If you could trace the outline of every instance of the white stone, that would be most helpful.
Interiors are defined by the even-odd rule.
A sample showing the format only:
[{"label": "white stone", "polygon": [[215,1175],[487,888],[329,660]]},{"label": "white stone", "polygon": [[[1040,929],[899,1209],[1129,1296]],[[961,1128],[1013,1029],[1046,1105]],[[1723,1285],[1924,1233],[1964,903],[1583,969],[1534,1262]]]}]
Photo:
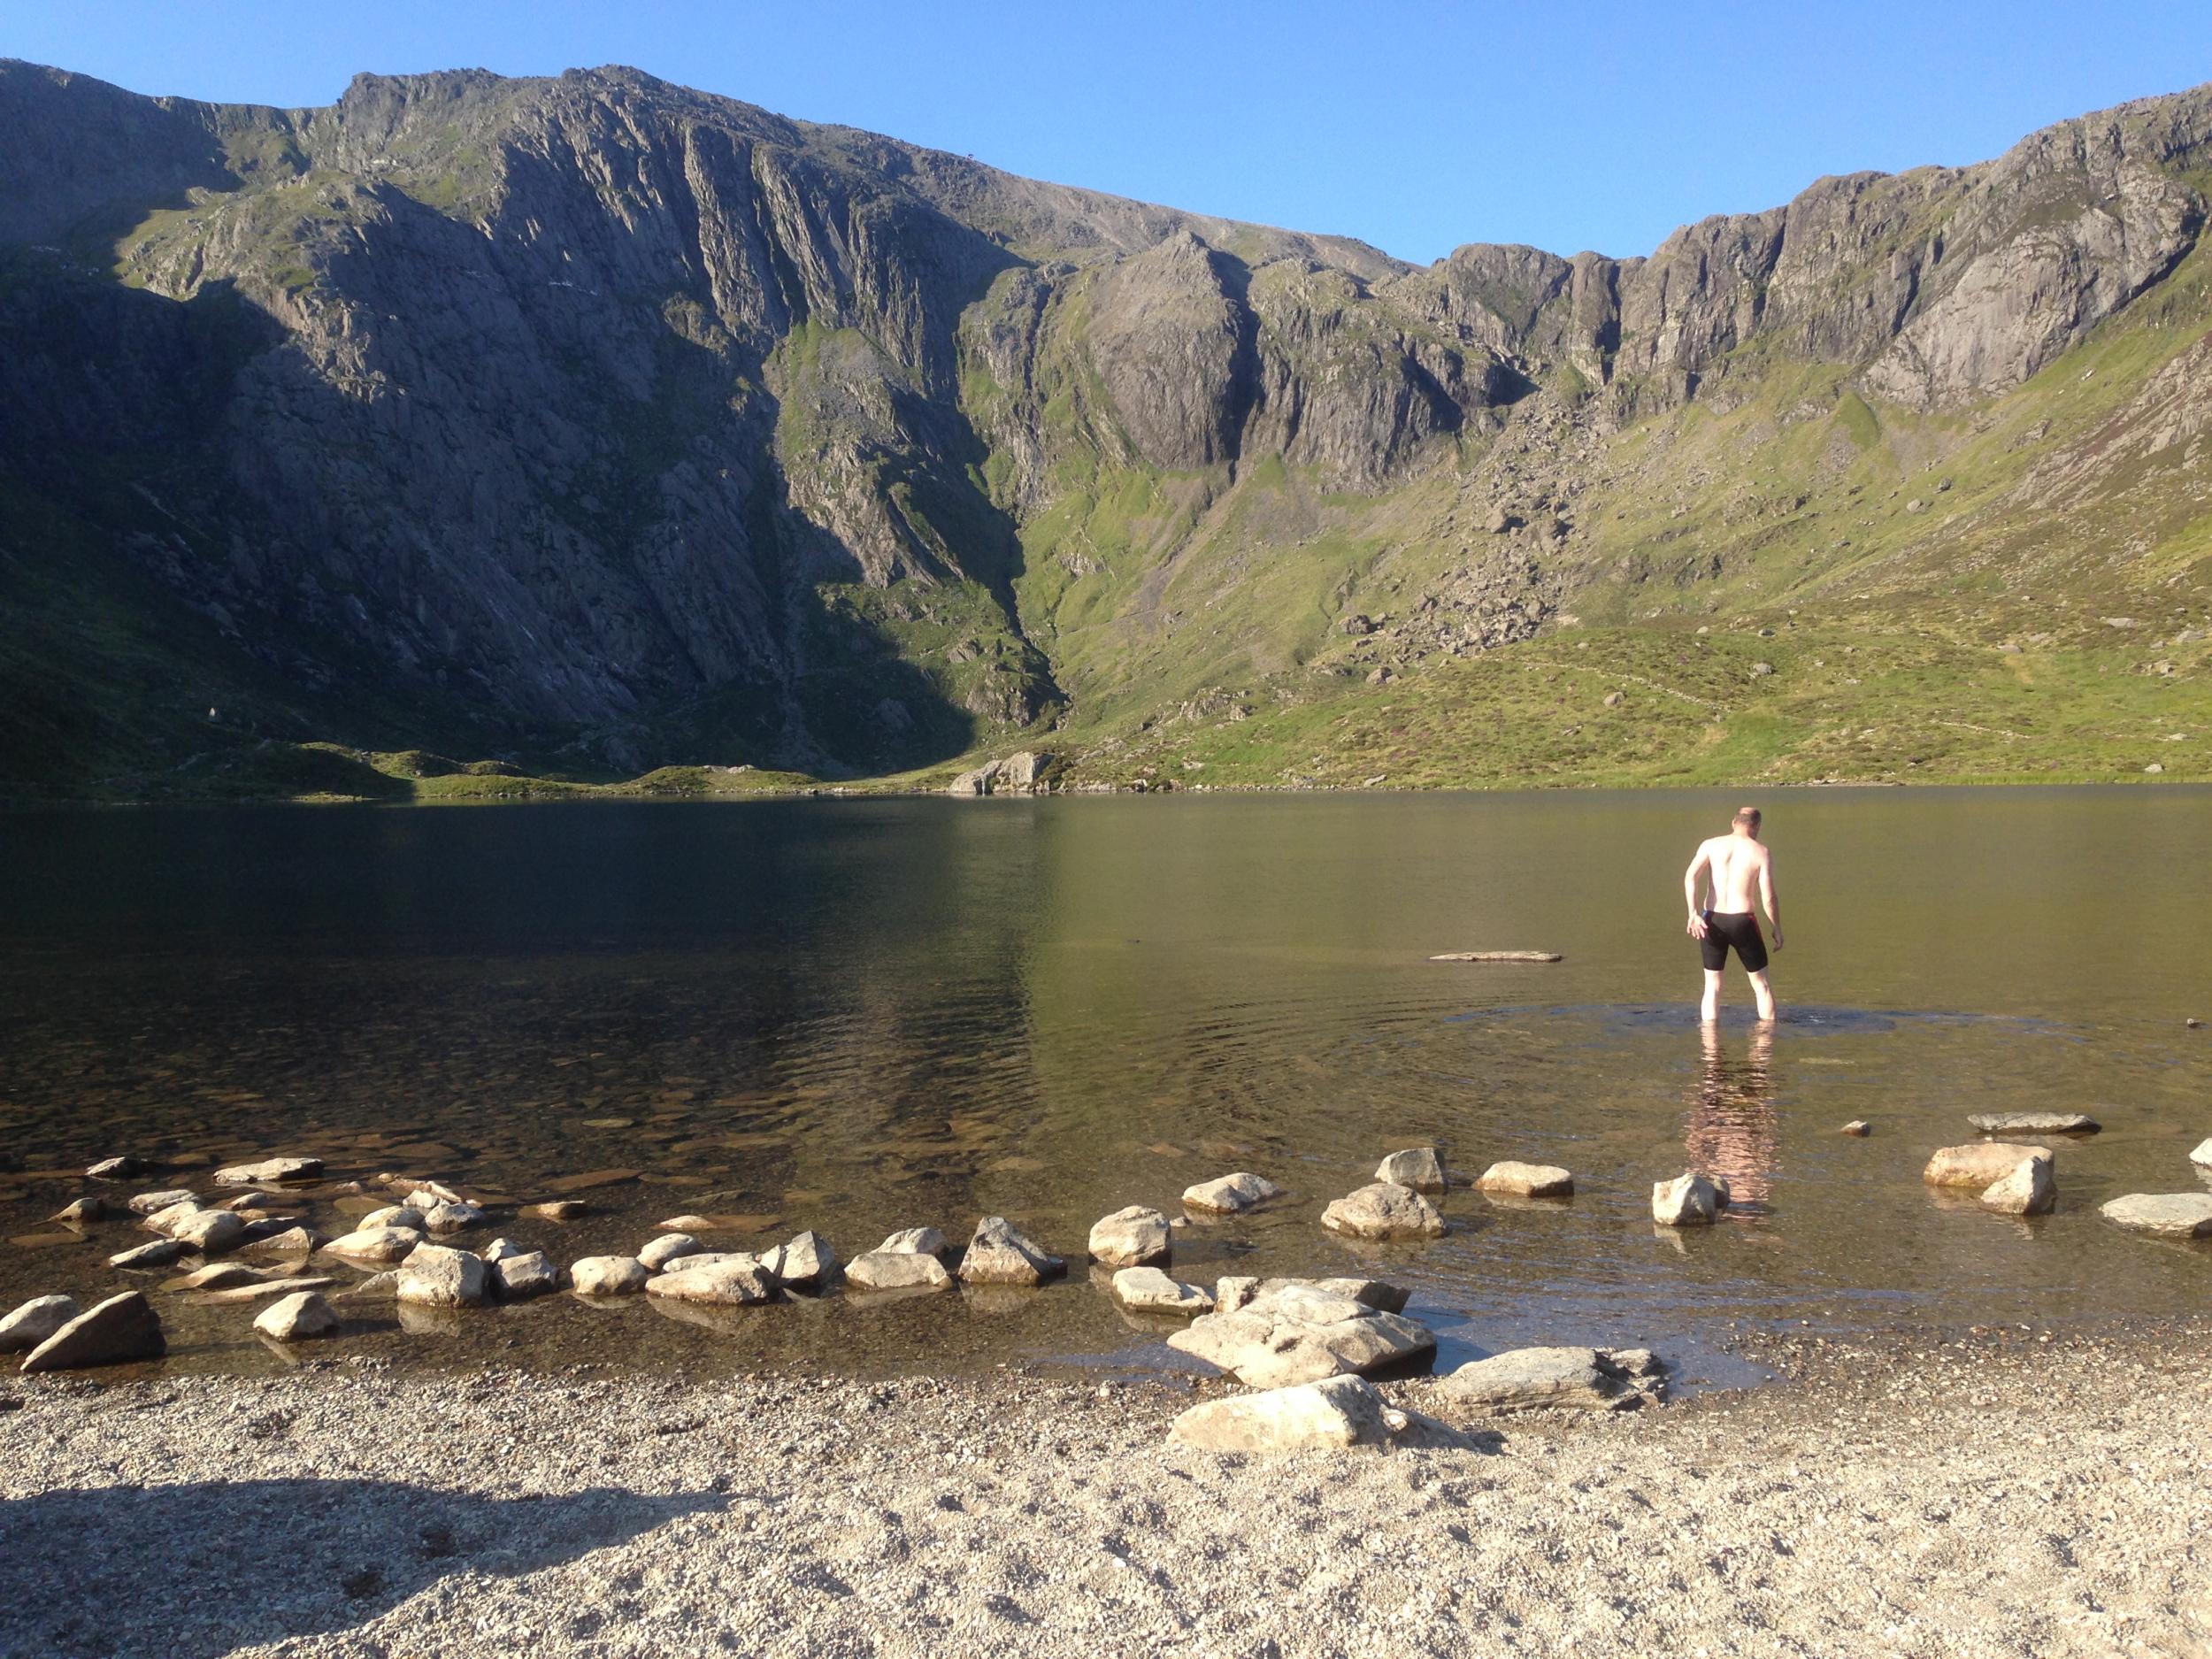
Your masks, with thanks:
[{"label": "white stone", "polygon": [[1356,1376],[1339,1376],[1318,1381],[1207,1402],[1181,1413],[1171,1429],[1171,1439],[1195,1448],[1220,1452],[1280,1452],[1345,1449],[1356,1446],[1386,1446],[1391,1437],[1382,1397],[1371,1384]]},{"label": "white stone", "polygon": [[318,1158],[277,1157],[254,1164],[233,1166],[217,1171],[211,1179],[218,1185],[250,1186],[316,1179],[324,1171],[324,1161]]},{"label": "white stone", "polygon": [[1034,1286],[1064,1272],[1064,1260],[1042,1249],[1002,1217],[987,1216],[979,1219],[961,1262],[957,1276],[970,1284]]},{"label": "white stone", "polygon": [[1939,1148],[1932,1155],[1923,1174],[1926,1185],[1983,1188],[2009,1174],[2021,1159],[2037,1154],[2050,1157],[2051,1148],[2037,1144],[1997,1141],[1969,1143]]},{"label": "white stone", "polygon": [[572,1263],[569,1271],[570,1286],[579,1295],[599,1296],[634,1294],[645,1288],[649,1278],[647,1269],[635,1257],[603,1256],[580,1258]]},{"label": "white stone", "polygon": [[1463,1409],[1487,1415],[1540,1408],[1570,1408],[1612,1410],[1639,1403],[1643,1398],[1628,1371],[1605,1351],[1579,1347],[1545,1347],[1513,1350],[1463,1365],[1434,1384],[1435,1395]]},{"label": "white stone", "polygon": [[926,1255],[941,1258],[949,1254],[953,1247],[946,1235],[934,1227],[925,1226],[902,1230],[888,1236],[878,1248],[877,1253],[911,1253]]},{"label": "white stone", "polygon": [[732,1252],[725,1259],[705,1265],[690,1267],[649,1279],[645,1288],[648,1295],[676,1301],[716,1305],[752,1305],[774,1300],[780,1292],[779,1281],[759,1258]]},{"label": "white stone", "polygon": [[426,1307],[472,1307],[483,1305],[489,1298],[490,1276],[487,1264],[472,1253],[424,1242],[407,1254],[396,1294],[401,1302]]},{"label": "white stone", "polygon": [[1190,1209],[1210,1213],[1228,1214],[1240,1213],[1282,1195],[1283,1189],[1255,1173],[1242,1171],[1187,1188],[1182,1196],[1182,1202]]},{"label": "white stone", "polygon": [[1974,1128],[1985,1133],[2072,1134],[2092,1134],[2101,1132],[2101,1124],[2085,1113],[2038,1110],[1972,1114],[1967,1119]]},{"label": "white stone", "polygon": [[2101,1214],[2119,1225],[2168,1236],[2200,1237],[2212,1234],[2212,1193],[2198,1192],[2161,1194],[2131,1194],[2113,1199],[2101,1206]]},{"label": "white stone", "polygon": [[362,1216],[354,1225],[357,1231],[365,1232],[386,1227],[403,1227],[421,1233],[429,1231],[426,1212],[407,1205],[392,1205],[377,1210]]},{"label": "white stone", "polygon": [[1111,1291],[1116,1302],[1129,1311],[1194,1317],[1212,1311],[1215,1299],[1198,1286],[1177,1281],[1157,1268],[1149,1265],[1122,1268],[1112,1274]]},{"label": "white stone", "polygon": [[1476,1182],[1478,1189],[1486,1194],[1542,1198],[1571,1196],[1574,1191],[1574,1178],[1566,1168],[1508,1160],[1493,1164]]},{"label": "white stone", "polygon": [[549,1294],[560,1288],[561,1277],[559,1269],[543,1251],[527,1251],[503,1256],[489,1263],[495,1290],[500,1301],[518,1302]]},{"label": "white stone", "polygon": [[253,1321],[255,1330],[276,1340],[288,1342],[335,1333],[340,1325],[339,1318],[319,1294],[311,1290],[288,1294],[263,1310]]},{"label": "white stone", "polygon": [[142,1217],[149,1217],[180,1204],[197,1203],[196,1194],[188,1189],[164,1189],[135,1194],[127,1202],[131,1213]]},{"label": "white stone", "polygon": [[1444,1219],[1432,1204],[1412,1188],[1388,1182],[1375,1182],[1331,1203],[1324,1211],[1321,1223],[1328,1229],[1349,1236],[1371,1240],[1398,1240],[1440,1237],[1447,1231]]},{"label": "white stone", "polygon": [[424,1243],[424,1235],[414,1228],[393,1226],[360,1229],[334,1240],[324,1247],[328,1253],[351,1260],[385,1263],[401,1263]]},{"label": "white stone", "polygon": [[658,1234],[636,1251],[636,1258],[650,1272],[659,1272],[678,1257],[696,1254],[703,1248],[696,1238],[686,1233],[672,1232]]},{"label": "white stone", "polygon": [[11,1353],[35,1348],[82,1311],[73,1298],[65,1294],[50,1294],[35,1297],[23,1303],[0,1319],[0,1353]]},{"label": "white stone", "polygon": [[1448,1179],[1435,1148],[1426,1146],[1393,1152],[1381,1161],[1373,1176],[1376,1182],[1403,1186],[1423,1193],[1445,1191]]},{"label": "white stone", "polygon": [[165,1340],[158,1317],[142,1292],[129,1291],[102,1302],[66,1321],[30,1351],[19,1369],[26,1374],[122,1363],[160,1356],[165,1350]]},{"label": "white stone", "polygon": [[429,1233],[435,1235],[448,1235],[485,1225],[490,1219],[488,1212],[475,1204],[464,1202],[442,1203],[425,1212],[425,1225]]},{"label": "white stone", "polygon": [[1434,1352],[1435,1336],[1417,1322],[1305,1281],[1271,1281],[1237,1312],[1206,1315],[1167,1339],[1169,1345],[1233,1372],[1249,1386],[1266,1387],[1286,1386],[1345,1373],[1365,1373],[1416,1361]]},{"label": "white stone", "polygon": [[935,1255],[921,1251],[881,1249],[860,1256],[844,1268],[848,1286],[864,1291],[882,1291],[919,1289],[942,1290],[952,1287],[952,1277]]},{"label": "white stone", "polygon": [[766,1270],[784,1286],[816,1294],[831,1286],[837,1276],[841,1262],[830,1240],[810,1229],[795,1235],[793,1239],[766,1253],[763,1260]]},{"label": "white stone", "polygon": [[2032,1154],[2018,1161],[2010,1173],[1984,1189],[1979,1202],[1992,1210],[2017,1215],[2042,1215],[2055,1208],[2055,1188],[2050,1157]]},{"label": "white stone", "polygon": [[1693,1171],[1673,1179],[1655,1184],[1652,1197],[1652,1217],[1656,1224],[1671,1226],[1711,1225],[1729,1202],[1730,1192],[1726,1181]]},{"label": "white stone", "polygon": [[1087,1251],[1093,1260],[1115,1268],[1162,1265],[1171,1260],[1171,1246],[1167,1217],[1156,1210],[1141,1206],[1129,1206],[1099,1220],[1090,1231]]}]

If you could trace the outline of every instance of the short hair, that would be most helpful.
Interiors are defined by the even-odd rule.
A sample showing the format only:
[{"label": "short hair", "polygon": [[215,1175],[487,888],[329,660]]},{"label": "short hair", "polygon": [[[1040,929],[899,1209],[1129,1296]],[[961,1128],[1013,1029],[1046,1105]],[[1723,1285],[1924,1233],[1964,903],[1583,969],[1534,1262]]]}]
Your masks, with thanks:
[{"label": "short hair", "polygon": [[1755,807],[1747,805],[1740,808],[1733,815],[1732,823],[1755,829],[1760,826],[1762,820],[1761,810]]}]

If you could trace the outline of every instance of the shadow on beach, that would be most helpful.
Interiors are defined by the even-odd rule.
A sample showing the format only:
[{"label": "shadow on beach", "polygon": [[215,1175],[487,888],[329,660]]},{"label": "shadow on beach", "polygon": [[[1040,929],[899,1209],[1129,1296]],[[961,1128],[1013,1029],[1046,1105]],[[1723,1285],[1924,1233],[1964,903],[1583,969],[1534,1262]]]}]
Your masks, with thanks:
[{"label": "shadow on beach", "polygon": [[303,1479],[59,1490],[0,1501],[0,1653],[111,1659],[210,1659],[244,1646],[342,1631],[365,1624],[449,1575],[519,1576],[634,1538],[675,1517],[721,1509],[727,1500],[713,1492],[657,1496],[599,1487],[558,1496],[495,1499],[396,1481]]}]

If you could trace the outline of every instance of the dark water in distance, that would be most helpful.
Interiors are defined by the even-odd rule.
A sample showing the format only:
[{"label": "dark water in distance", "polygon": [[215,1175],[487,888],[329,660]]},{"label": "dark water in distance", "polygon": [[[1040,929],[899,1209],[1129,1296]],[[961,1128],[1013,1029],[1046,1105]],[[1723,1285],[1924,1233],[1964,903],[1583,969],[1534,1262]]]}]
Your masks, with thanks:
[{"label": "dark water in distance", "polygon": [[[1294,1189],[1268,1213],[1179,1233],[1177,1276],[1376,1270],[1416,1286],[1416,1311],[1448,1333],[1446,1362],[1527,1340],[1643,1343],[1701,1356],[1727,1321],[1807,1321],[1824,1330],[2178,1311],[2212,1290],[2212,1245],[2148,1242],[2101,1222],[2105,1197],[2200,1187],[2186,1153],[2212,1131],[2212,1034],[2182,1020],[2212,1014],[2212,790],[2168,788],[1787,792],[1765,796],[1789,942],[1775,963],[1785,1020],[1762,1039],[1732,969],[1729,1018],[1709,1043],[1694,1021],[1697,956],[1682,932],[1681,867],[1735,803],[1705,793],[535,805],[444,810],[230,809],[0,816],[0,1145],[26,1171],[0,1179],[0,1299],[119,1286],[104,1256],[150,1236],[113,1221],[75,1239],[43,1218],[87,1187],[68,1172],[119,1150],[185,1163],[123,1190],[194,1183],[192,1163],[314,1151],[342,1178],[400,1169],[527,1202],[560,1177],[616,1168],[639,1176],[587,1194],[603,1213],[571,1226],[503,1218],[494,1230],[560,1257],[636,1248],[659,1217],[689,1210],[761,1218],[715,1243],[754,1248],[810,1225],[853,1256],[897,1227],[1005,1213],[1075,1263],[1070,1283],[1041,1292],[864,1306],[837,1299],[680,1320],[641,1299],[600,1310],[568,1299],[401,1325],[387,1305],[322,1352],[503,1363],[633,1362],[702,1370],[800,1360],[880,1371],[1043,1358],[1143,1367],[1182,1363],[1118,1313],[1080,1265],[1089,1223],[1130,1202],[1175,1211],[1187,1184],[1249,1167]],[[1317,1213],[1395,1147],[1431,1141],[1470,1174],[1504,1156],[1568,1164],[1582,1185],[1571,1203],[1512,1209],[1454,1192],[1451,1236],[1426,1246],[1357,1247],[1321,1230]],[[1970,1111],[2087,1109],[2106,1133],[2058,1147],[2059,1212],[2024,1223],[1930,1194],[1918,1172],[1933,1147],[1971,1139]],[[176,1366],[270,1368],[284,1363],[250,1334],[250,1311],[167,1296]],[[1696,1164],[1730,1174],[1747,1212],[1703,1234],[1654,1230],[1648,1186]],[[1563,950],[1555,966],[1432,965],[1431,953],[1490,947]]]}]

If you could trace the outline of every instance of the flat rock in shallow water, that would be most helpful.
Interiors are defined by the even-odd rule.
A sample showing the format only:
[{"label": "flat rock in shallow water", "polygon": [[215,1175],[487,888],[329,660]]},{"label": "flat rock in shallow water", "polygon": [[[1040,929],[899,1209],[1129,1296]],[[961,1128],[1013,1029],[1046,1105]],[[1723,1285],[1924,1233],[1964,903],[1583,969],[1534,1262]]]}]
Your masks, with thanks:
[{"label": "flat rock in shallow water", "polygon": [[1351,1277],[1275,1278],[1256,1281],[1252,1299],[1263,1294],[1321,1294],[1351,1300],[1374,1310],[1393,1314],[1402,1312],[1409,1299],[1409,1292],[1402,1287],[1369,1279]]},{"label": "flat rock in shallow water", "polygon": [[132,1179],[145,1172],[147,1165],[134,1156],[120,1155],[102,1160],[87,1168],[84,1172],[88,1179],[118,1180]]},{"label": "flat rock in shallow water", "polygon": [[339,1329],[340,1319],[320,1294],[313,1291],[301,1291],[286,1295],[262,1310],[252,1322],[256,1331],[276,1340],[288,1342],[333,1334]]},{"label": "flat rock in shallow water", "polygon": [[1571,1196],[1574,1191],[1573,1175],[1563,1167],[1543,1165],[1508,1160],[1492,1164],[1476,1182],[1478,1189],[1486,1194],[1548,1198]]},{"label": "flat rock in shallow water", "polygon": [[490,1219],[488,1211],[472,1203],[463,1202],[440,1203],[424,1213],[424,1225],[428,1233],[434,1235],[449,1235],[486,1225]]},{"label": "flat rock in shallow water", "polygon": [[2101,1125],[2085,1113],[2043,1110],[1972,1114],[1967,1120],[1978,1132],[1993,1134],[2028,1133],[2032,1134],[2093,1134],[2101,1132]]},{"label": "flat rock in shallow water", "polygon": [[1170,1429],[1172,1440],[1200,1449],[1221,1452],[1280,1452],[1345,1449],[1356,1446],[1386,1446],[1391,1438],[1382,1394],[1361,1377],[1343,1376],[1316,1382],[1208,1402],[1186,1410]]},{"label": "flat rock in shallow water", "polygon": [[1619,1409],[1637,1405],[1655,1395],[1656,1384],[1645,1385],[1609,1351],[1578,1347],[1547,1347],[1513,1350],[1462,1366],[1432,1385],[1435,1396],[1462,1410],[1490,1415],[1536,1409]]},{"label": "flat rock in shallow water", "polygon": [[1283,1195],[1283,1189],[1255,1173],[1240,1171],[1186,1188],[1181,1202],[1188,1208],[1208,1213],[1237,1214]]},{"label": "flat rock in shallow water", "polygon": [[134,1195],[127,1201],[127,1207],[132,1213],[142,1217],[150,1217],[181,1204],[197,1202],[196,1194],[188,1189],[164,1189]]},{"label": "flat rock in shallow water", "polygon": [[0,1318],[0,1353],[25,1351],[36,1347],[82,1311],[73,1298],[65,1294],[50,1294],[31,1299]]},{"label": "flat rock in shallow water", "polygon": [[2018,1161],[2011,1172],[1984,1189],[1979,1201],[1984,1207],[1998,1212],[2019,1215],[2042,1215],[2055,1208],[2055,1187],[2050,1157],[2032,1154]]},{"label": "flat rock in shallow water", "polygon": [[159,1317],[142,1293],[132,1290],[103,1302],[64,1324],[27,1355],[19,1370],[26,1374],[109,1364],[158,1357],[166,1351]]},{"label": "flat rock in shallow water", "polygon": [[650,1278],[645,1266],[634,1257],[603,1256],[580,1258],[572,1263],[569,1271],[570,1286],[579,1295],[603,1296],[633,1294],[644,1290]]},{"label": "flat rock in shallow water", "polygon": [[472,1253],[423,1242],[409,1253],[403,1263],[396,1294],[401,1302],[423,1307],[472,1307],[483,1305],[489,1298],[490,1279],[488,1265]]},{"label": "flat rock in shallow water", "polygon": [[934,1254],[910,1250],[880,1249],[860,1256],[846,1266],[845,1276],[849,1287],[866,1292],[920,1289],[949,1289],[954,1284],[950,1274]]},{"label": "flat rock in shallow water", "polygon": [[243,1264],[227,1262],[205,1265],[161,1286],[162,1289],[198,1290],[216,1290],[263,1282],[261,1274]]},{"label": "flat rock in shallow water", "polygon": [[2212,1193],[2198,1192],[2161,1194],[2131,1194],[2116,1198],[2101,1206],[2101,1213],[2116,1225],[2167,1236],[2200,1237],[2212,1235]]},{"label": "flat rock in shallow water", "polygon": [[311,1180],[320,1178],[325,1167],[322,1159],[305,1157],[278,1157],[250,1164],[227,1167],[216,1171],[211,1179],[218,1185],[245,1186]]},{"label": "flat rock in shallow water", "polygon": [[336,1281],[328,1276],[303,1275],[238,1285],[199,1294],[195,1300],[202,1303],[217,1304],[265,1301],[298,1291],[319,1290],[333,1286]]},{"label": "flat rock in shallow water", "polygon": [[1265,1286],[1239,1311],[1206,1315],[1166,1339],[1170,1346],[1215,1364],[1254,1387],[1286,1386],[1340,1374],[1362,1374],[1415,1363],[1434,1352],[1434,1334],[1415,1321],[1305,1282],[1280,1281]]},{"label": "flat rock in shallow water", "polygon": [[328,1242],[324,1248],[329,1253],[349,1260],[394,1264],[406,1259],[416,1248],[424,1247],[424,1234],[410,1227],[362,1228]]},{"label": "flat rock in shallow water", "polygon": [[1112,1275],[1111,1292],[1116,1302],[1129,1311],[1194,1317],[1212,1311],[1214,1297],[1198,1286],[1177,1281],[1155,1266],[1138,1266],[1120,1269]]},{"label": "flat rock in shallow water", "polygon": [[1373,1176],[1376,1182],[1399,1185],[1424,1193],[1444,1191],[1448,1181],[1436,1148],[1432,1145],[1395,1151],[1382,1159]]},{"label": "flat rock in shallow water", "polygon": [[309,1227],[294,1226],[281,1232],[246,1242],[240,1247],[238,1253],[260,1257],[278,1257],[306,1255],[324,1247],[327,1241],[323,1235]]},{"label": "flat rock in shallow water", "polygon": [[961,1262],[957,1275],[965,1283],[986,1285],[1035,1286],[1064,1272],[1064,1260],[1044,1250],[1002,1217],[987,1216],[979,1219]]},{"label": "flat rock in shallow water", "polygon": [[188,1249],[210,1256],[233,1248],[243,1241],[247,1225],[236,1212],[217,1210],[197,1210],[181,1216],[173,1209],[149,1220],[148,1226],[162,1222],[165,1234]]},{"label": "flat rock in shallow water", "polygon": [[1669,1181],[1654,1183],[1651,1214],[1655,1224],[1671,1226],[1710,1225],[1729,1202],[1729,1189],[1726,1182],[1693,1171]]},{"label": "flat rock in shallow water", "polygon": [[1171,1236],[1166,1216],[1158,1211],[1144,1206],[1129,1206],[1099,1220],[1090,1231],[1087,1248],[1090,1258],[1109,1267],[1122,1268],[1163,1265],[1171,1259]]},{"label": "flat rock in shallow water", "polygon": [[524,1206],[519,1213],[527,1217],[560,1222],[572,1222],[590,1214],[590,1206],[577,1200],[557,1200]]},{"label": "flat rock in shallow water", "polygon": [[734,1253],[711,1263],[665,1273],[649,1280],[644,1289],[649,1296],[710,1305],[753,1305],[775,1300],[780,1287],[776,1278],[758,1258]]},{"label": "flat rock in shallow water", "polygon": [[1937,1149],[1924,1171],[1924,1181],[1928,1185],[1983,1188],[2010,1173],[2021,1159],[2038,1154],[2050,1157],[2051,1148],[2038,1144],[2002,1141],[1968,1143]]},{"label": "flat rock in shallow water", "polygon": [[1331,1203],[1323,1213],[1322,1225],[1332,1231],[1358,1238],[1380,1240],[1435,1238],[1446,1232],[1444,1218],[1427,1200],[1409,1187],[1379,1180]]},{"label": "flat rock in shallow water", "polygon": [[106,1207],[103,1200],[95,1195],[74,1200],[50,1218],[65,1224],[79,1224],[98,1222],[104,1217]]}]

